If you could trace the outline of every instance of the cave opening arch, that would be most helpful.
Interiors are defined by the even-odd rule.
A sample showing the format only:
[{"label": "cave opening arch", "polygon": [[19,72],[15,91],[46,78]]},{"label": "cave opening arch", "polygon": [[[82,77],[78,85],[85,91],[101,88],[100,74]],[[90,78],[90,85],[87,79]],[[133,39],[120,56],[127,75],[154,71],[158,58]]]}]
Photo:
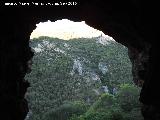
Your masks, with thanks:
[{"label": "cave opening arch", "polygon": [[[34,44],[34,41],[38,41],[39,40],[43,42],[39,42],[39,43],[37,42],[38,43],[38,46],[35,46],[33,45],[32,47],[35,48],[35,54],[36,52],[38,53],[45,50],[42,50],[43,48],[41,48],[42,46],[46,46],[44,48],[46,48],[48,46],[50,50],[52,48],[52,49],[55,49],[56,51],[59,50],[59,52],[62,52],[64,54],[64,49],[62,47],[60,49],[59,48],[58,49],[55,47],[55,45],[54,46],[51,43],[48,43],[49,41],[48,40],[50,40],[51,41],[52,39],[57,39],[57,38],[49,38],[49,37],[47,37],[47,35],[45,33],[42,33],[42,35],[40,35],[45,37],[36,38],[35,39],[34,38],[31,41],[33,41],[33,44]],[[106,44],[109,44],[109,41],[105,41],[105,40],[102,41],[102,39],[108,39],[108,40],[110,39],[110,40],[112,40],[112,38],[108,36],[106,38],[104,38],[104,36],[102,36],[102,34],[100,35],[100,32],[98,37],[93,38],[93,42],[94,42],[94,39],[98,41],[95,41],[103,45],[101,47],[104,45],[105,46]],[[76,61],[73,62],[82,62],[82,61],[80,61],[80,59],[77,60],[76,58],[73,57],[73,59],[75,59]],[[61,41],[61,42],[59,42],[59,44],[63,44],[62,39],[59,39],[59,41]],[[82,72],[80,70],[76,71],[79,72],[79,74],[82,74]],[[42,74],[45,74],[46,72],[44,71],[42,72]],[[119,46],[121,46],[122,48],[125,48],[124,46],[120,45]],[[120,77],[122,74],[126,74],[127,73],[127,70],[126,73],[123,73],[119,76]],[[125,53],[126,55],[129,54],[127,52]],[[69,43],[65,42],[65,44],[69,44]],[[44,59],[39,57],[39,61],[40,59]],[[39,80],[37,79],[38,84],[39,83]],[[98,48],[96,47],[96,49],[100,49],[99,47]],[[46,59],[51,59],[51,58],[46,58]],[[129,80],[133,82],[132,79]],[[84,38],[84,39],[86,39],[87,42],[87,38]],[[41,47],[38,48],[38,46],[41,46]],[[103,84],[104,86],[103,87],[105,87],[105,84]],[[100,43],[104,41],[104,43]],[[37,63],[41,64],[40,62]],[[48,25],[50,22],[48,22]],[[116,43],[118,45],[119,43]],[[45,62],[47,64],[47,61]],[[114,68],[117,68],[114,66]],[[53,74],[55,73],[55,74],[57,74],[54,72]],[[99,74],[99,73],[96,73],[96,74]],[[29,78],[29,79],[32,79],[32,78]],[[116,52],[118,53],[119,51]],[[83,38],[81,38],[82,40]],[[47,51],[49,51],[46,49]],[[37,54],[36,56],[38,56]],[[81,55],[80,57],[82,57]],[[65,71],[63,71],[65,73]],[[114,76],[113,74],[112,76]],[[41,87],[43,87],[43,85]],[[39,93],[37,92],[37,94]],[[34,34],[34,31],[33,31]],[[56,42],[55,42],[56,45]],[[81,44],[81,43],[78,43]],[[107,50],[106,53],[107,53]],[[65,55],[62,55],[65,56]],[[59,61],[56,61],[59,62]],[[38,78],[41,79],[41,78]],[[34,82],[31,82],[34,83]],[[140,85],[140,84],[137,84]],[[61,88],[58,88],[61,89]],[[49,97],[49,94],[48,94]],[[54,34],[52,33],[52,34]],[[47,39],[49,39],[47,40]],[[107,42],[105,43],[105,42]],[[45,45],[45,44],[47,44]],[[41,48],[41,50],[40,49]],[[117,56],[117,57],[119,57]],[[106,61],[104,60],[104,61]],[[101,63],[103,63],[101,62]],[[55,63],[55,64],[57,64]],[[73,72],[73,70],[72,71]],[[34,87],[36,87],[34,86]],[[55,88],[53,87],[53,88]],[[43,89],[45,89],[43,88]],[[107,91],[109,91],[107,90]],[[111,90],[111,91],[113,91]],[[37,98],[37,99],[39,99]],[[137,99],[139,99],[137,98]],[[45,107],[43,106],[43,107]],[[50,24],[51,25],[51,24]],[[47,25],[46,25],[47,26]],[[49,29],[49,28],[48,28]],[[64,29],[64,28],[63,28]],[[35,30],[36,30],[36,29]],[[37,30],[38,31],[38,30]],[[46,37],[45,36],[46,36]],[[73,38],[72,39],[73,39]],[[75,39],[76,40],[76,39]],[[78,40],[78,39],[77,40]],[[57,40],[56,40],[57,41]],[[80,41],[80,40],[79,40]],[[108,42],[108,43],[107,43]],[[54,44],[54,43],[53,43]],[[83,43],[82,43],[83,44]],[[34,46],[34,47],[33,46]],[[52,46],[52,47],[51,46]],[[52,47],[53,47],[53,48]],[[54,47],[55,47],[55,48]],[[84,48],[85,48],[85,47]],[[56,48],[56,49],[55,48]],[[119,50],[120,50],[120,49]],[[114,54],[114,53],[113,54]],[[117,54],[118,55],[118,54]],[[108,66],[108,65],[107,65]],[[111,65],[112,66],[112,65]],[[117,66],[118,67],[118,66]],[[122,67],[122,66],[121,66]],[[39,67],[38,67],[39,68]],[[34,68],[35,69],[35,68]],[[125,68],[124,68],[125,69]],[[35,70],[34,70],[35,71]],[[130,71],[130,70],[129,70]],[[93,72],[93,71],[92,71]],[[47,79],[47,78],[46,78]],[[67,78],[66,78],[67,79]],[[128,78],[129,79],[129,78]],[[125,82],[124,82],[125,83]],[[58,86],[58,85],[57,85]],[[36,95],[36,94],[35,94]],[[40,105],[41,106],[41,105]],[[30,113],[30,112],[29,113]]]}]

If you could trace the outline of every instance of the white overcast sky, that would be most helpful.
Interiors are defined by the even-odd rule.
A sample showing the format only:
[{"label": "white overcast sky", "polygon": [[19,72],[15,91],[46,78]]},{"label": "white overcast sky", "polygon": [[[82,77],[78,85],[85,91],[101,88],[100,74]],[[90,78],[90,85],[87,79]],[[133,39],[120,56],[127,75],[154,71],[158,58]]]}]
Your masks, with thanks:
[{"label": "white overcast sky", "polygon": [[41,22],[38,24],[36,24],[37,28],[33,31],[30,37],[31,39],[34,38],[41,36],[57,37],[58,38],[67,40],[73,38],[86,37],[88,38],[100,36],[102,34],[104,36],[105,36],[103,32],[95,29],[91,27],[86,24],[85,23],[84,21],[78,22],[74,22],[67,19],[61,19],[63,20],[58,20],[54,22],[49,21],[45,22]]}]

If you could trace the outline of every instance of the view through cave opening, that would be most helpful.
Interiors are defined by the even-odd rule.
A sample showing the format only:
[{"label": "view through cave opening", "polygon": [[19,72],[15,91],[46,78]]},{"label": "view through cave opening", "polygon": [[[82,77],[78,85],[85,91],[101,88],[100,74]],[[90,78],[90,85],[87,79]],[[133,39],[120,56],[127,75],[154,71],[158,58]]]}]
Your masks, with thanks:
[{"label": "view through cave opening", "polygon": [[37,24],[37,27],[31,35],[30,45],[35,53],[33,59],[32,72],[24,77],[31,83],[31,87],[28,90],[26,97],[29,103],[30,110],[25,120],[126,120],[130,119],[135,120],[143,120],[140,111],[139,94],[140,88],[134,85],[132,78],[132,66],[128,54],[128,48],[119,43],[118,43],[111,37],[98,30],[86,25],[84,21],[80,22],[74,22],[67,19],[64,19],[53,22],[46,22]]}]

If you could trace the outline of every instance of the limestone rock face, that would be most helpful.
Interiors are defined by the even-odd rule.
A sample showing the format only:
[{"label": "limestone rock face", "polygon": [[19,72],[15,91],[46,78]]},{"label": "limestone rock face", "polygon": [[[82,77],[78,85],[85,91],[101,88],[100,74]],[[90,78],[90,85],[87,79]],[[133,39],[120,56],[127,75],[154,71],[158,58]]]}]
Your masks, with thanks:
[{"label": "limestone rock face", "polygon": [[29,84],[24,80],[24,76],[27,72],[28,67],[27,62],[32,58],[33,54],[29,46],[29,40],[31,32],[35,29],[37,23],[42,22],[48,20],[54,21],[58,19],[66,18],[70,19],[74,21],[85,21],[89,25],[97,29],[102,30],[106,34],[113,37],[116,41],[121,43],[126,46],[130,50],[129,55],[133,65],[133,75],[135,83],[138,84],[139,81],[143,81],[142,90],[140,96],[140,101],[147,106],[142,110],[145,120],[158,120],[160,102],[160,94],[156,91],[160,91],[160,88],[158,83],[159,69],[159,62],[160,54],[158,53],[160,48],[156,37],[158,30],[157,28],[158,22],[157,18],[158,12],[156,5],[156,3],[151,1],[147,5],[147,1],[129,0],[118,1],[116,0],[100,0],[87,1],[83,2],[78,2],[76,6],[67,6],[51,7],[39,6],[35,7],[19,6],[4,6],[3,1],[0,8],[0,24],[1,28],[0,51],[0,67],[1,71],[0,84],[0,119],[11,120],[24,120],[25,116],[26,116],[28,111],[27,102],[24,98],[25,93]]}]

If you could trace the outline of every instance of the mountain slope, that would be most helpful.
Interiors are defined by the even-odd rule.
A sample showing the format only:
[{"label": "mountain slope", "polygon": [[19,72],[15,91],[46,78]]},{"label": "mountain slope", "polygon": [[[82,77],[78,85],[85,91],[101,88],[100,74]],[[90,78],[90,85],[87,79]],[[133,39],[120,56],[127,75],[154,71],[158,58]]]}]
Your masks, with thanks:
[{"label": "mountain slope", "polygon": [[100,94],[104,92],[108,92],[114,94],[119,85],[125,83],[132,83],[131,64],[127,52],[128,52],[127,48],[120,44],[110,40],[106,38],[101,38],[99,37],[90,39],[86,38],[73,39],[68,41],[56,38],[44,37],[40,37],[35,39],[31,40],[31,46],[35,51],[35,55],[33,59],[34,64],[33,65],[31,74],[27,75],[26,77],[31,83],[32,87],[28,91],[28,98],[31,102],[29,106],[35,115],[39,115],[40,118],[40,113],[47,111],[51,108],[55,108],[63,104],[64,101],[72,101],[79,100],[83,101],[89,105],[95,102]]}]

